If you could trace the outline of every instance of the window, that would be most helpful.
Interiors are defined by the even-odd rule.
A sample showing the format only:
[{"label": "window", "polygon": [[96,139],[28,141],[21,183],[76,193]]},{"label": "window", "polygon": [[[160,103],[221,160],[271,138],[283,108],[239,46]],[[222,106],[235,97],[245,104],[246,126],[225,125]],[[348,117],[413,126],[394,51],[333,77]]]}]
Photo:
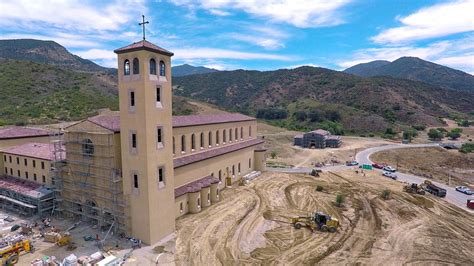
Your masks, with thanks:
[{"label": "window", "polygon": [[237,142],[238,138],[238,130],[239,129],[235,128],[235,139]]},{"label": "window", "polygon": [[250,157],[248,161],[249,167],[250,170],[251,168],[251,159]]},{"label": "window", "polygon": [[130,63],[128,59],[127,58],[124,62],[124,75],[130,75]]},{"label": "window", "polygon": [[26,179],[29,179],[29,174],[26,170],[25,172],[25,175]]},{"label": "window", "polygon": [[216,133],[216,145],[219,145],[220,143],[219,134],[219,130],[217,130]]},{"label": "window", "polygon": [[243,131],[243,127],[241,127],[240,133],[240,137],[242,141],[243,139],[243,135],[244,137]]},{"label": "window", "polygon": [[208,202],[210,202],[210,192],[209,194],[208,192],[207,197]]},{"label": "window", "polygon": [[165,183],[164,169],[163,167],[159,167],[158,170],[158,184],[159,188],[160,188],[164,187]]},{"label": "window", "polygon": [[221,183],[222,179],[222,170],[219,170],[218,174],[219,176],[219,180]]},{"label": "window", "polygon": [[33,168],[36,168],[36,161],[34,159],[32,162],[33,164]]},{"label": "window", "polygon": [[227,140],[227,132],[224,128],[223,133],[223,143],[225,144]]},{"label": "window", "polygon": [[161,87],[157,87],[156,90],[156,101],[157,103],[161,103]]},{"label": "window", "polygon": [[213,146],[212,145],[212,132],[209,132],[208,136],[209,142],[209,147]]},{"label": "window", "polygon": [[200,136],[200,148],[203,149],[204,149],[204,133],[201,133]]},{"label": "window", "polygon": [[13,170],[14,169],[10,168],[10,175],[13,175]]},{"label": "window", "polygon": [[232,142],[233,137],[232,133],[232,129],[229,129],[229,142]]},{"label": "window", "polygon": [[157,74],[156,69],[156,63],[155,59],[151,58],[153,59],[150,59],[149,63],[150,73],[151,75],[155,75]]},{"label": "window", "polygon": [[4,156],[4,160],[6,163],[7,159],[7,156],[5,154]]},{"label": "window", "polygon": [[157,142],[159,148],[163,147],[163,129],[160,125],[158,128],[157,126]]},{"label": "window", "polygon": [[238,163],[238,171],[239,175],[241,171],[241,165],[242,164]]},{"label": "window", "polygon": [[252,128],[253,127],[249,126],[249,137],[252,137]]},{"label": "window", "polygon": [[17,163],[18,166],[20,164],[20,160],[18,156],[16,159]]},{"label": "window", "polygon": [[9,162],[12,163],[12,156],[9,156]]},{"label": "window", "polygon": [[41,162],[41,169],[45,170],[43,169],[45,169],[45,165],[44,162]]},{"label": "window", "polygon": [[200,197],[199,199],[198,197],[197,202],[198,207],[200,207]]},{"label": "window", "polygon": [[132,149],[136,149],[137,147],[137,137],[136,133],[132,133],[131,135],[131,139]]},{"label": "window", "polygon": [[219,189],[217,187],[216,194],[218,198],[219,195]]},{"label": "window", "polygon": [[180,202],[180,211],[182,214],[183,210],[183,202]]},{"label": "window", "polygon": [[193,133],[191,137],[191,148],[193,152],[195,149],[195,134]]},{"label": "window", "polygon": [[165,77],[166,75],[166,71],[165,67],[166,67],[164,62],[162,61],[160,61],[160,76],[161,76]]},{"label": "window", "polygon": [[235,165],[233,165],[232,168],[232,175],[235,175]]},{"label": "window", "polygon": [[43,174],[42,178],[42,182],[45,183],[46,183],[46,178]]},{"label": "window", "polygon": [[5,167],[5,174],[8,174],[8,169],[9,168]]},{"label": "window", "polygon": [[134,188],[138,188],[139,184],[138,186],[138,176],[137,174],[133,174],[133,186]]},{"label": "window", "polygon": [[134,58],[133,61],[133,74],[139,74],[139,62],[138,58]]},{"label": "window", "polygon": [[130,91],[130,105],[131,107],[135,107],[135,93],[134,91]]},{"label": "window", "polygon": [[[89,139],[84,139],[82,143],[82,152],[84,157],[92,157],[94,154],[94,147],[93,142]],[[44,163],[42,163],[42,167],[44,170]]]},{"label": "window", "polygon": [[182,135],[181,140],[181,152],[184,153],[186,152],[186,146],[185,142],[186,140],[185,135]]},{"label": "window", "polygon": [[18,176],[18,177],[22,177],[21,176],[20,170],[17,170]]},{"label": "window", "polygon": [[37,176],[36,172],[33,176],[35,182],[36,180],[37,182]]},{"label": "window", "polygon": [[27,166],[28,165],[27,161],[28,162],[26,158],[24,160],[24,165]]},{"label": "window", "polygon": [[172,146],[173,150],[173,154],[175,154],[175,149],[176,151],[175,146],[175,138],[174,135],[172,140],[173,148]]}]

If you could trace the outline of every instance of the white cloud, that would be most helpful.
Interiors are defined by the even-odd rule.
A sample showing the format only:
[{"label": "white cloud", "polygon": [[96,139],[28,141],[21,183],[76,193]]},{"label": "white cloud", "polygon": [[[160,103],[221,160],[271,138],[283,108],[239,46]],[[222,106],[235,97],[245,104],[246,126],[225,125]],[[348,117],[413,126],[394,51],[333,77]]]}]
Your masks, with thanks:
[{"label": "white cloud", "polygon": [[193,9],[197,7],[214,12],[217,10],[224,12],[230,12],[233,10],[242,11],[255,16],[269,19],[273,21],[287,23],[300,28],[316,27],[337,25],[344,22],[339,11],[342,7],[352,1],[350,0],[334,0],[330,1],[324,0],[248,0],[244,1],[238,0],[168,0],[177,5],[183,5]]},{"label": "white cloud", "polygon": [[296,60],[296,58],[292,56],[275,54],[258,53],[244,52],[231,50],[212,48],[203,48],[191,47],[186,49],[174,49],[173,51],[175,55],[174,59],[182,60],[191,59],[225,59],[248,60],[268,60],[285,61],[289,61]]},{"label": "white cloud", "polygon": [[470,35],[460,39],[436,42],[423,47],[417,46],[399,46],[393,47],[371,48],[359,50],[354,53],[350,59],[342,60],[337,63],[341,68],[347,68],[361,63],[365,63],[376,60],[382,60],[393,61],[404,56],[411,56],[416,57],[461,70],[470,73],[474,73],[474,35]]},{"label": "white cloud", "polygon": [[229,16],[232,14],[230,13],[222,10],[216,9],[210,9],[209,12],[214,15],[221,16]]},{"label": "white cloud", "polygon": [[262,47],[269,50],[274,50],[285,47],[284,43],[283,43],[279,40],[268,37],[262,36],[264,37],[246,34],[234,33],[229,35],[231,38],[236,40],[245,42]]},{"label": "white cloud", "polygon": [[415,40],[419,40],[450,35],[452,34],[465,32],[474,31],[474,0],[464,0],[439,4],[418,10],[418,11],[405,17],[396,18],[404,25],[402,26],[388,29],[371,38],[375,43],[400,43]]}]

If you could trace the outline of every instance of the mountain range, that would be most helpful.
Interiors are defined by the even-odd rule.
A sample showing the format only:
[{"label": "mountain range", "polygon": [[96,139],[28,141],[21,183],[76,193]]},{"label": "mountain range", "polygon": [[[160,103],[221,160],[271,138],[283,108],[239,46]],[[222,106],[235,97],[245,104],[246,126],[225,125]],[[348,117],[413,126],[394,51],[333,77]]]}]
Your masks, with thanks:
[{"label": "mountain range", "polygon": [[[452,83],[450,77],[460,71],[450,69],[443,72],[451,85],[447,87],[431,83],[385,76],[365,77],[357,76],[394,64],[396,62],[381,61],[355,66],[343,72],[321,68],[309,67],[271,71],[248,71],[244,70],[224,71],[186,65],[173,67],[174,77],[174,89],[173,110],[175,114],[189,114],[195,112],[194,107],[187,102],[186,97],[211,103],[230,111],[237,111],[253,115],[284,127],[303,130],[322,127],[337,133],[383,132],[388,128],[401,128],[413,125],[441,125],[440,116],[473,116],[474,94],[468,87],[473,84],[468,76],[460,86]],[[52,41],[24,40],[0,41],[0,94],[5,97],[0,98],[0,125],[22,122],[37,123],[79,119],[95,114],[101,108],[118,109],[116,69],[104,68],[70,53],[63,47]],[[423,71],[428,71],[432,63],[420,59],[408,58],[423,61]],[[432,71],[437,73],[441,69],[436,65]]]},{"label": "mountain range", "polygon": [[353,74],[359,76],[365,77],[384,76],[420,81],[443,88],[465,91],[469,91],[474,92],[474,76],[467,73],[444,66],[427,61],[414,57],[402,57],[392,62],[380,60],[370,62],[356,65],[344,70],[345,73]]}]

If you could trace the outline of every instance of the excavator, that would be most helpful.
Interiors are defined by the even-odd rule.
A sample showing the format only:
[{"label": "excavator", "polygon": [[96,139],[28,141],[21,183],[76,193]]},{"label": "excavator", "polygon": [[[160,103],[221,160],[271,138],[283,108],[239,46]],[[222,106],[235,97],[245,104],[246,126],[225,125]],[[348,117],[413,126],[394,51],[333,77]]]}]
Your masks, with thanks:
[{"label": "excavator", "polygon": [[291,223],[295,229],[299,229],[304,226],[310,228],[313,232],[319,230],[325,232],[329,231],[330,232],[335,232],[340,225],[338,219],[332,217],[322,212],[316,212],[310,216],[302,216],[291,218]]},{"label": "excavator", "polygon": [[17,241],[16,241],[0,248],[0,265],[4,266],[5,265],[9,266],[18,263],[21,252],[29,253],[30,252],[34,252],[34,249],[29,240],[25,239]]},{"label": "excavator", "polygon": [[408,184],[403,187],[403,190],[408,193],[424,195],[425,193],[425,191],[423,187],[415,183],[411,183],[413,184]]}]

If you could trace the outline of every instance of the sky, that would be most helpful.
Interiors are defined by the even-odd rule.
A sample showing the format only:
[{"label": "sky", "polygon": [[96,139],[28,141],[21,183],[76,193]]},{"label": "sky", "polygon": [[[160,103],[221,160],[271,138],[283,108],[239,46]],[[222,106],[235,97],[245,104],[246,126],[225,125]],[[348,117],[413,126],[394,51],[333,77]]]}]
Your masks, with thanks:
[{"label": "sky", "polygon": [[474,74],[474,0],[445,1],[411,0],[212,0],[118,0],[114,1],[88,0],[0,0],[0,39],[30,38],[56,41],[73,53],[107,67],[116,67],[116,57],[113,50],[142,39],[141,14],[145,15],[148,23],[146,29],[147,40],[174,53],[173,65],[187,64],[204,66],[223,70],[243,69],[270,70],[285,68],[293,68],[306,65],[342,70],[353,65],[374,60],[394,60],[403,56],[414,56]]}]

